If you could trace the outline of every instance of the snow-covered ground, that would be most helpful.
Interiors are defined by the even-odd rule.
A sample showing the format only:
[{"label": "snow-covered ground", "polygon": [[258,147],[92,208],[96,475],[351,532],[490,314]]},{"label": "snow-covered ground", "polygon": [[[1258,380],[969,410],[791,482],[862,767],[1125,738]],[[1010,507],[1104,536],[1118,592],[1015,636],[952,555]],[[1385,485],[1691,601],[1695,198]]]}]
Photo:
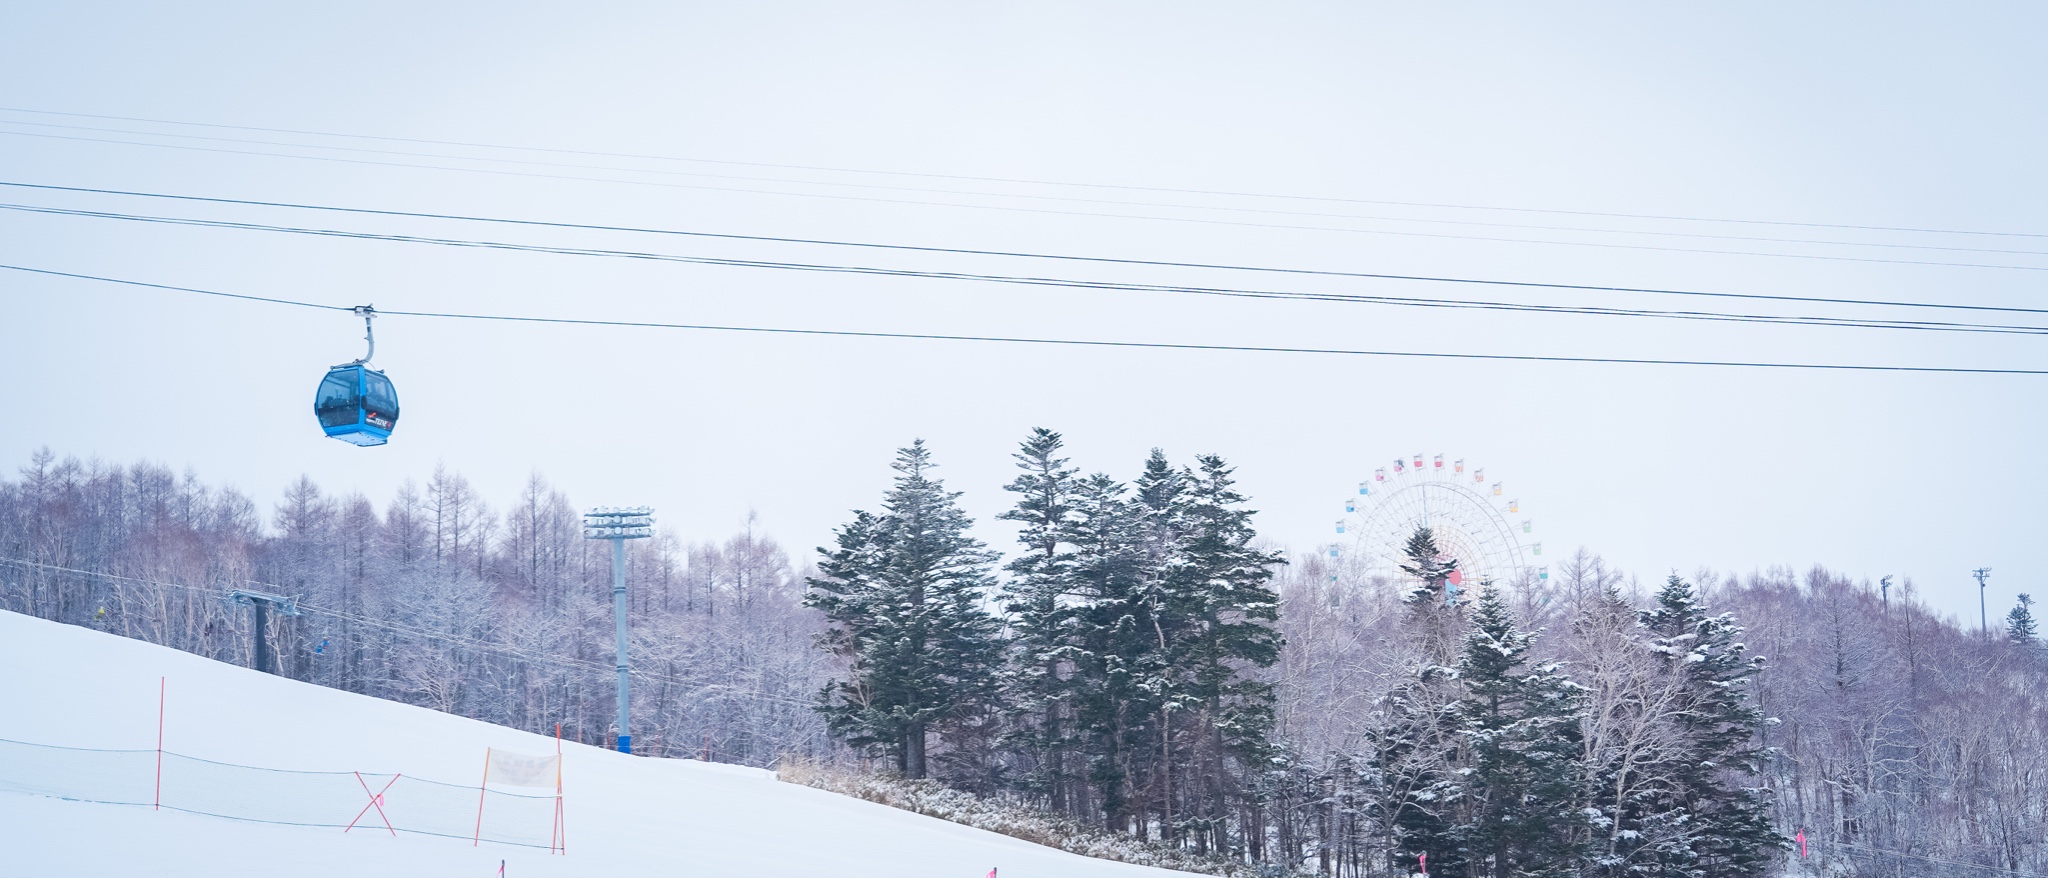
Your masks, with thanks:
[{"label": "snow-covered ground", "polygon": [[[569,854],[438,838],[249,823],[140,807],[92,804],[0,791],[0,874],[31,876],[308,876],[495,876],[503,860],[506,876],[745,876],[755,878],[978,878],[999,867],[1001,878],[1164,878],[1182,873],[1084,858],[1018,840],[772,779],[766,771],[630,756],[569,744],[564,761]],[[92,748],[154,749],[160,677],[168,681],[164,749],[200,758],[281,769],[394,772],[451,783],[476,783],[486,746],[536,754],[553,752],[553,739],[435,712],[299,683],[116,636],[0,611],[0,738]]]}]

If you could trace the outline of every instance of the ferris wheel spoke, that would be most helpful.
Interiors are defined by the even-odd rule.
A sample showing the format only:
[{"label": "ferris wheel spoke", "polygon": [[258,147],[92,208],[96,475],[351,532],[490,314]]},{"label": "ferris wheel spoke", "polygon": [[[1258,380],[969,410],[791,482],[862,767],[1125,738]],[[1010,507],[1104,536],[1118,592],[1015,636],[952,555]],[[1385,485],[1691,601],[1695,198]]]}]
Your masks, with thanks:
[{"label": "ferris wheel spoke", "polygon": [[1436,458],[1425,454],[1419,467],[1413,454],[1401,458],[1402,468],[1385,467],[1385,481],[1376,476],[1365,481],[1368,493],[1352,497],[1344,520],[1344,538],[1338,540],[1340,566],[1367,581],[1379,576],[1398,580],[1407,542],[1418,526],[1430,526],[1445,557],[1455,558],[1468,581],[1490,578],[1507,584],[1521,580],[1528,563],[1517,531],[1485,481],[1467,481],[1465,472],[1451,466],[1435,467]]}]

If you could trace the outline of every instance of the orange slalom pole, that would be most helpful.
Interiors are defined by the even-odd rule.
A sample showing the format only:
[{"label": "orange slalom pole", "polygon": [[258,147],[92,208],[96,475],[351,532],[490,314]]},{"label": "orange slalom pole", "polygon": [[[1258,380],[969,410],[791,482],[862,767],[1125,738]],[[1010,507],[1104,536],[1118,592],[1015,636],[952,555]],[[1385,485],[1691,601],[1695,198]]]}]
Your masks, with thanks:
[{"label": "orange slalom pole", "polygon": [[563,790],[562,742],[561,725],[558,721],[556,725],[557,741],[557,778],[556,821],[561,853],[566,856],[566,820]]},{"label": "orange slalom pole", "polygon": [[157,757],[155,787],[155,796],[152,810],[160,810],[161,804],[161,786],[165,708],[165,701],[167,686],[167,677],[160,677],[160,692],[159,733],[157,741]]},{"label": "orange slalom pole", "polygon": [[483,779],[480,783],[479,794],[479,805],[475,835],[473,839],[473,847],[480,846],[480,836],[481,824],[489,771],[491,749],[487,747],[486,763],[483,775]]}]

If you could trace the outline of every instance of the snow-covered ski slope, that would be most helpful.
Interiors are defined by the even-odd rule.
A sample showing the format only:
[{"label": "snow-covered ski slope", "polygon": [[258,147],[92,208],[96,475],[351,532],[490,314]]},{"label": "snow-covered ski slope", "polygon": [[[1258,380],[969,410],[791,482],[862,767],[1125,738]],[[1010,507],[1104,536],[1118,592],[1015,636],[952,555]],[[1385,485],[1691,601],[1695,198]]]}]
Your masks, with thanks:
[{"label": "snow-covered ski slope", "polygon": [[[284,826],[0,792],[0,876],[352,877],[495,876],[503,860],[506,876],[688,876],[695,878],[980,878],[999,867],[1001,878],[1164,878],[1182,873],[1085,858],[986,832],[776,780],[765,771],[713,764],[632,757],[572,743],[564,756],[568,854],[439,838]],[[432,780],[475,784],[488,746],[536,754],[553,752],[553,739],[418,708],[299,683],[117,636],[0,611],[0,739],[107,749],[155,749],[159,678],[168,680],[164,749],[204,759],[282,769],[399,772]]]}]

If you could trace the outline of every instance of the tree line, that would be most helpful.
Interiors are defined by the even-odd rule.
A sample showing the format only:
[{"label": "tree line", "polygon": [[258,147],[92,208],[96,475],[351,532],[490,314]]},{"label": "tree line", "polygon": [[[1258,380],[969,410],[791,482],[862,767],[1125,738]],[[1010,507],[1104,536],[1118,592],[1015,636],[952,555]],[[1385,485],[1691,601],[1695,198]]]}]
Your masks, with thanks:
[{"label": "tree line", "polygon": [[[2048,666],[2027,599],[1986,635],[1930,611],[1909,582],[1882,591],[1822,569],[1635,580],[1582,550],[1547,579],[1446,587],[1458,565],[1418,531],[1400,573],[1371,577],[1265,543],[1224,459],[1150,454],[1127,481],[1073,466],[1058,434],[1039,429],[1018,445],[1005,520],[1017,533],[1007,554],[984,544],[921,442],[898,452],[894,482],[872,511],[853,513],[808,563],[753,530],[694,544],[669,533],[629,545],[636,751],[767,765],[789,756],[869,766],[1067,815],[1089,826],[1273,870],[1343,876],[1444,875],[1705,876],[1773,874],[1980,876],[2048,870]],[[230,585],[296,595],[306,615],[270,621],[279,674],[315,683],[603,744],[612,715],[608,548],[582,539],[575,507],[537,475],[505,506],[488,505],[461,476],[442,468],[382,504],[299,480],[267,504],[158,465],[60,459],[44,450],[0,486],[0,607],[249,664],[249,612],[219,598]]]},{"label": "tree line", "polygon": [[1202,455],[1192,467],[1176,467],[1156,450],[1130,485],[1100,473],[1083,476],[1061,456],[1061,435],[1040,429],[1015,454],[1021,472],[1008,487],[1018,501],[1002,518],[1018,523],[1023,551],[995,575],[998,556],[970,534],[972,524],[935,474],[930,452],[919,442],[901,450],[894,466],[898,476],[878,513],[857,512],[820,562],[809,600],[829,621],[824,643],[846,662],[847,673],[826,689],[822,708],[833,731],[853,746],[885,757],[908,778],[936,776],[981,792],[1015,792],[1117,831],[1263,861],[1262,803],[1256,792],[1271,756],[1273,687],[1257,673],[1279,657],[1278,598],[1270,584],[1283,558],[1256,546],[1250,516],[1222,458]]},{"label": "tree line", "polygon": [[[1018,523],[1020,551],[995,578],[996,555],[978,541],[920,442],[899,451],[896,480],[877,513],[856,512],[811,580],[811,603],[827,614],[826,644],[845,660],[846,673],[826,687],[823,707],[833,732],[912,778],[934,775],[979,790],[1015,793],[1107,828],[1252,862],[1313,863],[1324,873],[1500,876],[1757,874],[1782,852],[1761,782],[1763,718],[1746,689],[1761,664],[1747,655],[1733,619],[1706,613],[1690,584],[1673,577],[1641,613],[1612,586],[1571,623],[1604,647],[1588,657],[1589,684],[1565,661],[1541,659],[1499,584],[1482,583],[1474,601],[1454,597],[1458,561],[1441,553],[1426,526],[1413,534],[1400,580],[1356,584],[1366,590],[1397,588],[1398,621],[1374,699],[1347,718],[1359,733],[1310,751],[1283,734],[1273,668],[1283,655],[1281,554],[1261,548],[1227,462],[1211,454],[1179,468],[1155,450],[1131,484],[1069,465],[1060,434],[1038,429],[1019,447],[1008,520]],[[1331,772],[1343,777],[1344,825],[1329,820]],[[1354,856],[1347,863],[1330,842],[1348,831]]]},{"label": "tree line", "polygon": [[[596,745],[610,743],[614,710],[609,546],[582,537],[581,519],[566,497],[535,474],[512,502],[494,509],[460,474],[438,467],[422,485],[407,481],[382,508],[361,493],[333,495],[301,477],[270,504],[149,462],[125,466],[57,457],[46,450],[36,453],[14,481],[0,480],[0,608],[111,632],[246,666],[253,664],[252,613],[222,598],[233,587],[295,596],[303,615],[268,620],[276,665],[263,670],[318,684],[508,725]],[[785,753],[827,758],[835,749],[810,701],[830,659],[811,647],[818,614],[801,606],[803,585],[786,552],[750,526],[725,539],[686,544],[671,532],[629,544],[635,751],[766,765]]]}]

